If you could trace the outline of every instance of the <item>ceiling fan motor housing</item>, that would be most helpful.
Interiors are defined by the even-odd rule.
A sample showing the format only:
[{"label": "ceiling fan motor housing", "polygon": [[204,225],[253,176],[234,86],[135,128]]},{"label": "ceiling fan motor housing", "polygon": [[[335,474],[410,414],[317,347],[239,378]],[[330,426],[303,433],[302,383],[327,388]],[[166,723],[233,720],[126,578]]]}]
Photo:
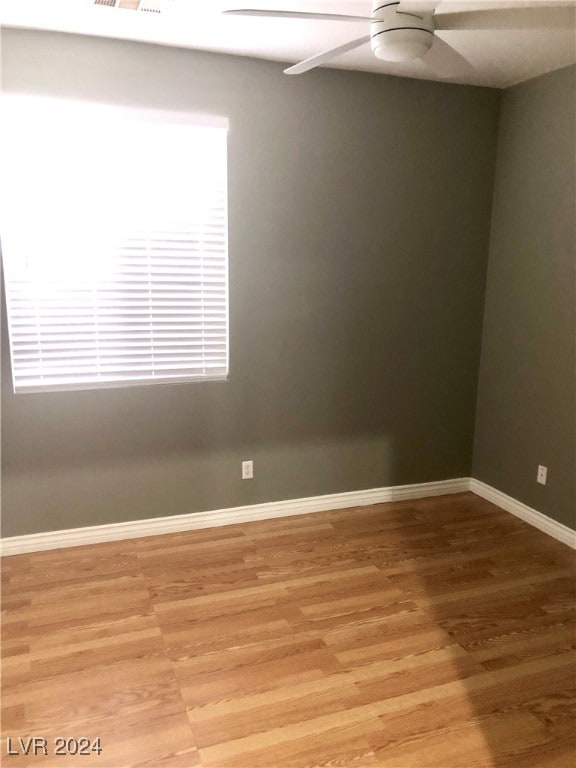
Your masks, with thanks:
[{"label": "ceiling fan motor housing", "polygon": [[406,61],[423,57],[431,47],[434,39],[434,24],[432,14],[428,13],[417,14],[397,11],[400,2],[386,2],[386,0],[374,0],[373,5],[371,27],[371,46],[375,56],[386,61],[397,62]]}]

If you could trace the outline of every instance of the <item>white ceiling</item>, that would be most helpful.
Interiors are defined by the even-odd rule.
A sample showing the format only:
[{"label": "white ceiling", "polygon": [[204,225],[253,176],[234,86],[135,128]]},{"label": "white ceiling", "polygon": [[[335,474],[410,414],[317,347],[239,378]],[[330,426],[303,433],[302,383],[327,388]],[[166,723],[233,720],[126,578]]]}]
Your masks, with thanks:
[{"label": "white ceiling", "polygon": [[[63,31],[256,57],[283,62],[295,62],[368,33],[368,23],[249,18],[221,15],[221,10],[235,8],[260,8],[367,15],[372,11],[370,0],[233,0],[164,0],[164,9],[161,14],[98,6],[91,0],[0,0],[0,22],[3,26]],[[437,17],[463,10],[474,11],[498,8],[503,27],[522,23],[523,29],[476,29],[482,16],[468,17],[467,28],[435,33],[469,61],[472,67],[457,67],[440,78],[424,60],[402,64],[391,64],[375,58],[368,44],[336,58],[329,66],[426,79],[437,79],[503,88],[576,62],[576,0],[438,0]],[[429,61],[433,61],[434,46]]]}]

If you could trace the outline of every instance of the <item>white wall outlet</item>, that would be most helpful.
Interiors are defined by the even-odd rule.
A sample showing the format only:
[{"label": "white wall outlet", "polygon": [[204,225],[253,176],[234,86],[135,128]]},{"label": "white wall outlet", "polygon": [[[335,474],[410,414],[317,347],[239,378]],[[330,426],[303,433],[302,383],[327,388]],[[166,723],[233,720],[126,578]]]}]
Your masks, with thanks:
[{"label": "white wall outlet", "polygon": [[253,472],[253,460],[247,461],[242,461],[242,479],[252,479],[254,475]]},{"label": "white wall outlet", "polygon": [[543,466],[544,465],[540,465],[538,466],[537,475],[537,482],[543,485],[546,485],[547,479],[547,467]]}]

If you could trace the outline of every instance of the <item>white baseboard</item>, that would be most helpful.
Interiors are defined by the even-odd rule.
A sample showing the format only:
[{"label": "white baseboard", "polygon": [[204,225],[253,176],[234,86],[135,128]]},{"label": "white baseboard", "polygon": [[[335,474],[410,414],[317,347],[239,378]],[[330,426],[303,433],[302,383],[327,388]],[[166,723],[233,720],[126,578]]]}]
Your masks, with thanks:
[{"label": "white baseboard", "polygon": [[297,515],[342,508],[363,507],[380,503],[423,498],[471,491],[565,544],[576,549],[576,532],[517,500],[478,480],[471,478],[460,478],[440,481],[325,495],[159,518],[47,532],[0,539],[0,555],[5,556],[164,534]]},{"label": "white baseboard", "polygon": [[469,489],[474,493],[516,516],[559,541],[576,549],[576,532],[570,528],[558,522],[487,484],[471,477]]},{"label": "white baseboard", "polygon": [[367,506],[379,503],[422,498],[470,491],[469,477],[449,480],[333,494],[174,516],[56,531],[4,538],[0,540],[0,554],[4,556],[127,539],[282,517],[350,507]]}]

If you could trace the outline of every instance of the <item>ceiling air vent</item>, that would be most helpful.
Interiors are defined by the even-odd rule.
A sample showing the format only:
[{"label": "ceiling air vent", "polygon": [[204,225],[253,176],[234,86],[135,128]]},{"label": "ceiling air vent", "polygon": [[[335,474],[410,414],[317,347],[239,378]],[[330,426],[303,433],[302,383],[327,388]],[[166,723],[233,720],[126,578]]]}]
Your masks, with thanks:
[{"label": "ceiling air vent", "polygon": [[165,0],[140,0],[138,10],[146,12],[156,13],[160,13],[162,10],[162,6],[165,5]]},{"label": "ceiling air vent", "polygon": [[170,0],[93,0],[94,5],[105,6],[139,11],[140,12],[155,13],[160,14]]}]

